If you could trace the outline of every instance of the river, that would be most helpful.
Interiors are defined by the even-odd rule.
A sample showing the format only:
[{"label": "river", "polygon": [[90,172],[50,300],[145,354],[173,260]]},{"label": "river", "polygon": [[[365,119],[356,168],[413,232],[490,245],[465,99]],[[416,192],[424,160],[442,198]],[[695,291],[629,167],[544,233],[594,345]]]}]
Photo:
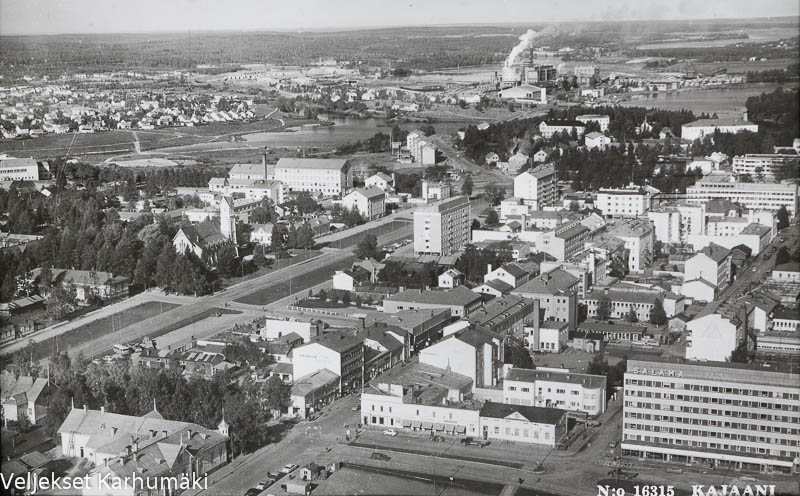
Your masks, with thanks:
[{"label": "river", "polygon": [[[248,144],[279,146],[330,147],[370,138],[379,132],[389,134],[394,124],[383,119],[373,118],[366,119],[344,118],[330,118],[334,125],[305,128],[292,132],[262,132],[246,134],[242,136]],[[474,120],[469,122],[437,122],[431,124],[438,134],[454,134],[459,129],[475,122]],[[399,128],[410,131],[425,124],[420,123],[398,123]]]},{"label": "river", "polygon": [[[669,110],[678,110],[685,109],[693,111],[696,115],[704,112],[710,114],[717,113],[719,117],[731,117],[740,115],[748,97],[771,92],[780,85],[776,83],[752,83],[732,87],[700,89],[686,89],[670,92],[663,92],[651,94],[633,94],[629,101],[621,103],[622,106],[633,107],[654,107]],[[785,87],[795,87],[796,83],[783,85]]]}]

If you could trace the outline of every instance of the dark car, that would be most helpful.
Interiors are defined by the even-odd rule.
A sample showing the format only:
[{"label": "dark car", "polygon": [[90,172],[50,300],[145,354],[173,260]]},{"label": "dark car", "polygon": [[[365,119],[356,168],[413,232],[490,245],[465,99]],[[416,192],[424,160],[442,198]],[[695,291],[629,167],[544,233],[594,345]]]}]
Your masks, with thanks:
[{"label": "dark car", "polygon": [[246,491],[244,496],[255,496],[257,495],[262,491],[256,488],[251,488]]},{"label": "dark car", "polygon": [[382,453],[376,452],[371,455],[371,459],[375,460],[384,461],[389,461],[392,459],[387,455],[386,455]]}]

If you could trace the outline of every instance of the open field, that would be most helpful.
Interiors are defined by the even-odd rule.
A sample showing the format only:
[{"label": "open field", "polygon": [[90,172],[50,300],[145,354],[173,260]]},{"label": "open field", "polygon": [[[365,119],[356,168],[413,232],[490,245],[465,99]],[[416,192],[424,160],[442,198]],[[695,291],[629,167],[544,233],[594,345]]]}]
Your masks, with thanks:
[{"label": "open field", "polygon": [[[33,361],[45,358],[55,351],[63,351],[69,349],[75,345],[86,341],[86,335],[90,336],[92,340],[111,334],[117,330],[121,329],[179,306],[179,305],[171,303],[150,301],[97,320],[59,335],[52,339],[43,340],[34,345],[31,354]],[[118,342],[126,342],[125,336],[119,336]]]},{"label": "open field", "polygon": [[218,146],[230,141],[236,135],[280,129],[280,121],[273,119],[242,123],[238,122],[218,123],[194,127],[180,127],[151,130],[117,130],[87,134],[74,134],[52,135],[29,139],[0,140],[0,152],[39,158],[61,157],[66,155],[75,156],[85,154],[119,154],[135,152],[137,141],[141,150],[151,150],[157,148],[180,146],[211,142]]}]

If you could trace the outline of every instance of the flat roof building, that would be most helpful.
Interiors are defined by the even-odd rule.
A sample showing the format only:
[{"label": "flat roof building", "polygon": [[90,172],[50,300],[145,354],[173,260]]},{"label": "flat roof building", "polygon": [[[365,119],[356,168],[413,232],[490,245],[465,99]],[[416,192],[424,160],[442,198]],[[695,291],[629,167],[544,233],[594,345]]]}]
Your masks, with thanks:
[{"label": "flat roof building", "polygon": [[414,254],[433,254],[442,256],[452,254],[462,249],[470,240],[470,201],[465,195],[447,199],[436,205],[423,209],[414,212]]},{"label": "flat roof building", "polygon": [[699,463],[707,467],[796,473],[800,467],[800,375],[775,371],[759,365],[708,361],[694,362],[679,358],[628,359],[624,382],[623,428],[622,451],[624,455],[684,464]]}]

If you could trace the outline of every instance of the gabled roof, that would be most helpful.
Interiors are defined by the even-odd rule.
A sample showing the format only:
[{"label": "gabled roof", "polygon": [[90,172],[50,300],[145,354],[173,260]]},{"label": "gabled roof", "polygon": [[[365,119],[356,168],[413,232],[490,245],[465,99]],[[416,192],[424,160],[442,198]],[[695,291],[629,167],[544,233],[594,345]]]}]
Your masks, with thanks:
[{"label": "gabled roof", "polygon": [[537,423],[555,425],[563,418],[566,412],[559,409],[497,403],[487,401],[480,411],[480,417],[497,418],[504,419],[516,413],[520,415],[530,422]]},{"label": "gabled roof", "polygon": [[222,243],[226,239],[222,233],[217,223],[207,222],[203,222],[199,224],[181,227],[179,233],[181,232],[194,244],[202,248]]},{"label": "gabled roof", "polygon": [[499,279],[492,279],[492,280],[485,282],[484,285],[496,290],[502,293],[506,293],[514,289],[515,287]]},{"label": "gabled roof", "polygon": [[568,290],[578,283],[579,279],[561,268],[557,268],[540,275],[527,282],[513,291],[514,294],[546,294],[555,295],[560,294]]},{"label": "gabled roof", "polygon": [[379,188],[375,187],[369,188],[358,188],[349,194],[358,194],[370,200],[385,197],[385,192]]},{"label": "gabled roof", "polygon": [[515,262],[511,262],[506,264],[501,267],[501,269],[506,271],[507,273],[516,278],[524,277],[524,276],[528,275],[528,271],[527,271],[522,267]]},{"label": "gabled roof", "polygon": [[700,251],[718,264],[724,260],[730,255],[731,251],[723,246],[718,245],[714,243],[711,243]]},{"label": "gabled roof", "polygon": [[788,262],[790,263],[785,263],[777,265],[774,267],[773,271],[790,272],[800,272],[800,262]]}]

